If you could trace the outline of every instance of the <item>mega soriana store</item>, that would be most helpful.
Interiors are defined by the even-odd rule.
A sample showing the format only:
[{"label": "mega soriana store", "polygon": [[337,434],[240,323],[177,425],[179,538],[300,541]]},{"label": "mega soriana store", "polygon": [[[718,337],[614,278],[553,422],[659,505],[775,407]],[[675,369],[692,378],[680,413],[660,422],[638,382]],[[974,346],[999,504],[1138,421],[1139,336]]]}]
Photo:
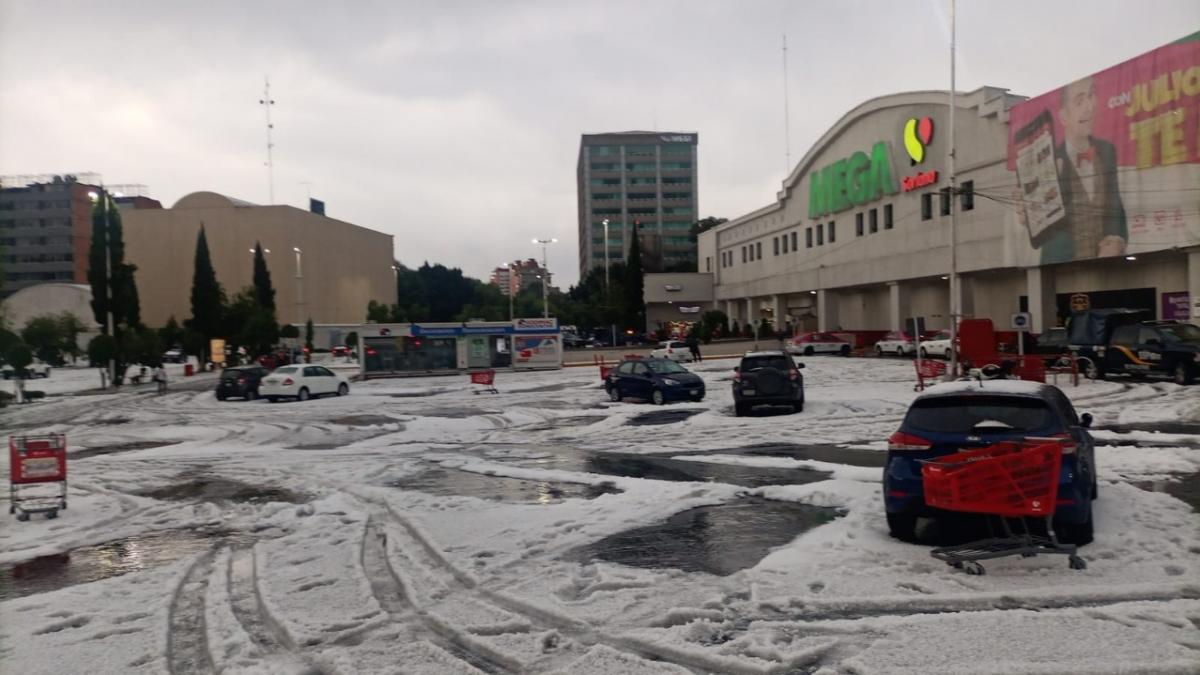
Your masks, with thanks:
[{"label": "mega soriana store", "polygon": [[872,99],[849,112],[811,149],[786,180],[776,202],[700,235],[700,272],[713,272],[716,306],[740,322],[763,319],[807,330],[899,330],[907,318],[921,318],[930,329],[950,326],[951,208],[955,209],[962,314],[989,318],[1006,330],[1015,312],[1030,311],[1035,333],[1060,323],[1074,310],[1111,307],[1142,308],[1165,320],[1200,317],[1200,32],[1184,39],[1030,100],[990,86],[956,96],[956,194],[950,195],[948,176],[949,109],[947,92],[909,92]]}]

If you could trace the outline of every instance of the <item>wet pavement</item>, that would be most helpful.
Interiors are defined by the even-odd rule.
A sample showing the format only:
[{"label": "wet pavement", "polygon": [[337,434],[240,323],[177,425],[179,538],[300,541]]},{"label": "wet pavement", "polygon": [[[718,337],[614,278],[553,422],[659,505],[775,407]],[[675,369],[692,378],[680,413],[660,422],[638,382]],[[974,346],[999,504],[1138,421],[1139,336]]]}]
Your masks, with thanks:
[{"label": "wet pavement", "polygon": [[1174,434],[1187,434],[1200,436],[1200,421],[1165,421],[1161,422],[1153,422],[1126,424],[1117,424],[1098,426],[1097,430],[1111,431],[1120,433],[1137,432],[1154,432]]},{"label": "wet pavement", "polygon": [[1200,474],[1181,474],[1167,479],[1162,479],[1150,481],[1140,481],[1131,483],[1136,487],[1153,492],[1161,492],[1166,493],[1190,505],[1194,511],[1200,512]]},{"label": "wet pavement", "polygon": [[311,500],[310,496],[283,488],[253,485],[230,479],[206,475],[202,476],[188,476],[185,481],[153,489],[136,492],[140,496],[163,500],[180,501],[202,501],[217,502],[224,501],[242,503],[262,504],[272,502],[304,503]]},{"label": "wet pavement", "polygon": [[622,492],[610,483],[595,485],[529,480],[482,474],[439,467],[429,469],[414,475],[387,481],[387,486],[446,496],[468,496],[486,500],[511,503],[552,504],[575,498],[594,499],[605,494],[616,494]]},{"label": "wet pavement", "polygon": [[361,427],[390,425],[400,423],[398,419],[384,415],[362,414],[328,419],[330,423],[343,426]]},{"label": "wet pavement", "polygon": [[745,498],[731,503],[692,509],[672,516],[662,523],[623,532],[573,550],[563,559],[580,562],[599,560],[641,568],[660,569],[677,569],[690,572],[705,572],[722,576],[753,567],[773,549],[786,544],[802,533],[834,519],[839,513],[833,509],[754,498]]},{"label": "wet pavement", "polygon": [[742,454],[762,456],[785,457],[801,460],[809,460],[863,467],[884,467],[886,460],[886,452],[851,448],[827,444],[761,444],[708,452],[704,454]]},{"label": "wet pavement", "polygon": [[76,460],[98,456],[163,447],[177,444],[182,441],[164,440],[166,441],[135,441],[90,447],[69,453],[69,459]]},{"label": "wet pavement", "polygon": [[706,411],[706,409],[669,409],[665,410],[659,410],[640,414],[628,420],[626,424],[630,426],[665,425],[683,421],[691,417]]},{"label": "wet pavement", "polygon": [[248,545],[254,540],[247,534],[225,531],[197,530],[169,530],[140,535],[75,549],[65,553],[44,556],[25,561],[0,566],[0,601],[53,591],[79,584],[92,582],[164,565],[216,546],[226,545],[243,546]]}]

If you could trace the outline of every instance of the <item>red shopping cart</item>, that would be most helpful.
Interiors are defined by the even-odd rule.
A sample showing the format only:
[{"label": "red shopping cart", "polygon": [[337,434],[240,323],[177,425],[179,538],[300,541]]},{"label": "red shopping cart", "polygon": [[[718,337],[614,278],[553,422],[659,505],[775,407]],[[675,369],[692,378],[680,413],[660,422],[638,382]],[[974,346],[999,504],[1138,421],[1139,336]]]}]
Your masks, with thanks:
[{"label": "red shopping cart", "polygon": [[490,369],[485,370],[471,371],[469,374],[471,384],[482,385],[482,388],[473,390],[473,393],[477,394],[484,392],[495,394],[499,394],[499,391],[494,387],[495,370]]},{"label": "red shopping cart", "polygon": [[923,391],[926,385],[926,380],[935,381],[943,376],[946,371],[947,367],[944,362],[918,358],[914,363],[917,375],[917,384],[914,388],[915,391]]},{"label": "red shopping cart", "polygon": [[[1040,554],[1068,554],[1070,569],[1086,569],[1086,562],[1076,554],[1076,545],[1059,543],[1053,530],[1052,521],[1056,504],[1062,449],[1059,439],[1028,438],[1018,442],[1001,442],[982,448],[969,450],[923,462],[922,473],[926,505],[945,510],[989,515],[989,529],[993,520],[999,521],[1004,536],[993,536],[959,545],[935,548],[930,555],[970,574],[985,574],[979,561],[1014,555],[1030,557]],[[1046,535],[1034,534],[1029,528],[1029,519],[1044,518]],[[1015,520],[1020,524],[1020,531],[1015,531],[1009,520]]]},{"label": "red shopping cart", "polygon": [[[19,521],[28,521],[33,513],[44,513],[47,518],[56,518],[59,510],[67,509],[67,481],[66,440],[64,434],[46,434],[48,435],[10,437],[10,514],[15,513]],[[22,494],[29,486],[44,483],[59,483],[58,496],[49,496],[42,492],[36,495]]]}]

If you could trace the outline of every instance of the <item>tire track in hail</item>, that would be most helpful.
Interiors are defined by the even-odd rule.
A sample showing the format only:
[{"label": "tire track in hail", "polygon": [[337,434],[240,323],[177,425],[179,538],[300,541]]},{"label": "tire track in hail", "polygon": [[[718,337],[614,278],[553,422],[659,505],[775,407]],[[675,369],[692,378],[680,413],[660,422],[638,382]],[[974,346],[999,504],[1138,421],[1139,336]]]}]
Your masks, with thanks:
[{"label": "tire track in hail", "polygon": [[171,600],[168,615],[167,648],[167,663],[169,671],[174,675],[215,672],[207,642],[205,610],[205,598],[214,555],[214,550],[210,549],[195,558],[174,590]]}]

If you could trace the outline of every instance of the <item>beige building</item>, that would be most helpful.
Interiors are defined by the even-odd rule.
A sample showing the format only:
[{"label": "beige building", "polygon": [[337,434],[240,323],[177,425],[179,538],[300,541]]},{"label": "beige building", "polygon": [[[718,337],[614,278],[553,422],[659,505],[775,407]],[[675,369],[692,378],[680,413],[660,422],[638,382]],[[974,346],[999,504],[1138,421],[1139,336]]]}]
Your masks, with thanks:
[{"label": "beige building", "polygon": [[308,319],[325,324],[360,324],[370,300],[391,304],[396,302],[392,236],[286,205],[260,206],[210,192],[196,192],[182,197],[169,209],[122,210],[127,260],[138,267],[136,274],[143,323],[161,327],[172,315],[181,322],[191,315],[190,299],[197,235],[203,225],[217,279],[230,297],[252,283],[253,247],[257,241],[269,252],[265,256],[275,291],[278,321],[301,324]]},{"label": "beige building", "polygon": [[714,274],[709,273],[647,273],[644,278],[643,296],[646,306],[646,330],[668,329],[673,324],[700,322],[703,313],[714,308],[713,297]]}]

